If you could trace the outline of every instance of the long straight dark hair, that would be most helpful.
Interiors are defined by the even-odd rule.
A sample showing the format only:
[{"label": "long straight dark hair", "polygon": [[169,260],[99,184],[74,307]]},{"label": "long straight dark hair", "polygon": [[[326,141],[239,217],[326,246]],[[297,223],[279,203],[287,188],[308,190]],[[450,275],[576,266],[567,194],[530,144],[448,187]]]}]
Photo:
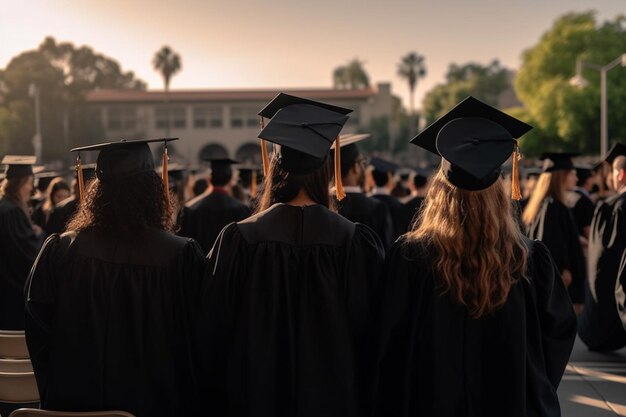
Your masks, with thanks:
[{"label": "long straight dark hair", "polygon": [[260,212],[265,210],[277,203],[286,203],[292,200],[297,196],[302,188],[313,201],[335,211],[334,203],[330,197],[329,192],[329,185],[332,174],[331,166],[329,158],[317,169],[307,174],[299,175],[288,172],[281,168],[275,153],[271,160],[268,172],[264,179],[262,192],[256,212]]}]

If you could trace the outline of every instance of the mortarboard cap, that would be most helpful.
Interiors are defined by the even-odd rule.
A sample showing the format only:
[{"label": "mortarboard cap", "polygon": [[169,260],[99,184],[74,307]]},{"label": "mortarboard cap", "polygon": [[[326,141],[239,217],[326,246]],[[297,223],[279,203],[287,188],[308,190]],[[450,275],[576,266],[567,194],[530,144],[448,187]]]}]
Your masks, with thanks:
[{"label": "mortarboard cap", "polygon": [[[340,152],[341,166],[342,172],[347,171],[355,162],[361,153],[357,143],[369,137],[369,134],[348,134],[346,135],[340,135]],[[336,141],[331,147],[331,149],[334,149],[336,145]]]},{"label": "mortarboard cap", "polygon": [[388,173],[394,174],[399,168],[397,164],[377,157],[371,158],[370,164],[375,170],[383,172]]},{"label": "mortarboard cap", "polygon": [[7,155],[3,158],[1,163],[7,166],[4,173],[6,179],[10,179],[23,177],[33,175],[33,166],[36,161],[36,156],[18,155]]},{"label": "mortarboard cap", "polygon": [[542,169],[542,172],[553,172],[561,170],[570,170],[575,169],[574,163],[572,162],[571,158],[580,154],[576,153],[569,153],[563,152],[559,153],[553,152],[548,152],[542,154],[539,159],[544,161]]},{"label": "mortarboard cap", "polygon": [[532,167],[525,170],[524,171],[524,175],[526,179],[527,179],[534,177],[538,177],[542,172],[542,168]]},{"label": "mortarboard cap", "polygon": [[164,138],[162,139],[132,140],[134,141],[122,140],[118,142],[111,142],[81,147],[72,149],[71,152],[92,151],[100,151],[97,159],[96,168],[96,177],[101,181],[120,179],[144,172],[155,170],[155,164],[153,156],[148,144],[156,142],[167,142],[178,140],[178,138]]},{"label": "mortarboard cap", "polygon": [[514,153],[513,197],[518,200],[519,194],[517,184],[517,139],[533,128],[529,125],[505,113],[470,96],[461,102],[446,114],[425,129],[411,140],[412,143],[440,156],[443,158],[441,166],[447,179],[454,185],[462,189],[473,191],[481,190],[490,186],[499,178],[502,164]]},{"label": "mortarboard cap", "polygon": [[619,156],[626,156],[626,146],[621,143],[615,143],[603,159],[610,164],[612,164],[615,159]]}]

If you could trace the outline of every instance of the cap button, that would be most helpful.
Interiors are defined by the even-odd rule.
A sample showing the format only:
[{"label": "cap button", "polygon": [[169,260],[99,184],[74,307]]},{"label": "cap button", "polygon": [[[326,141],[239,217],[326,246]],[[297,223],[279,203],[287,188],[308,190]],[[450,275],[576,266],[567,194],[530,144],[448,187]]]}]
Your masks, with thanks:
[{"label": "cap button", "polygon": [[308,127],[308,123],[304,122],[303,121],[300,125],[302,126],[300,127]]},{"label": "cap button", "polygon": [[472,142],[473,145],[479,145],[480,143],[481,142],[477,139],[473,139]]}]

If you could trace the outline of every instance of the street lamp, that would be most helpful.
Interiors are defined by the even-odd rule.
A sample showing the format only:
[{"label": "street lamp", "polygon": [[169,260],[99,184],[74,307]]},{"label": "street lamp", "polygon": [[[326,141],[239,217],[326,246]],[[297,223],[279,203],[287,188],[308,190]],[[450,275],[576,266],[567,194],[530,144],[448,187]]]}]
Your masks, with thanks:
[{"label": "street lamp", "polygon": [[576,75],[570,79],[570,85],[581,88],[587,87],[588,83],[582,74],[583,66],[600,72],[601,76],[601,156],[606,155],[608,148],[608,126],[607,103],[607,85],[606,80],[608,71],[620,64],[624,67],[626,67],[626,52],[609,63],[603,66],[598,65],[593,63],[587,62],[578,57],[576,63]]}]

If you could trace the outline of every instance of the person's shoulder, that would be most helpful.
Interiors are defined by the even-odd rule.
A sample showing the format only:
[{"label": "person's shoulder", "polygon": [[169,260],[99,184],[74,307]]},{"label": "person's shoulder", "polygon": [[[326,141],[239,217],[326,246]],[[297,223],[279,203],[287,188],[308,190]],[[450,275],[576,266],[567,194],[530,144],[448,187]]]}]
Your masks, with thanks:
[{"label": "person's shoulder", "polygon": [[1,200],[0,198],[0,214],[4,215],[9,214],[14,214],[18,211],[22,212],[22,211],[19,206],[12,201],[6,198],[2,198]]}]

